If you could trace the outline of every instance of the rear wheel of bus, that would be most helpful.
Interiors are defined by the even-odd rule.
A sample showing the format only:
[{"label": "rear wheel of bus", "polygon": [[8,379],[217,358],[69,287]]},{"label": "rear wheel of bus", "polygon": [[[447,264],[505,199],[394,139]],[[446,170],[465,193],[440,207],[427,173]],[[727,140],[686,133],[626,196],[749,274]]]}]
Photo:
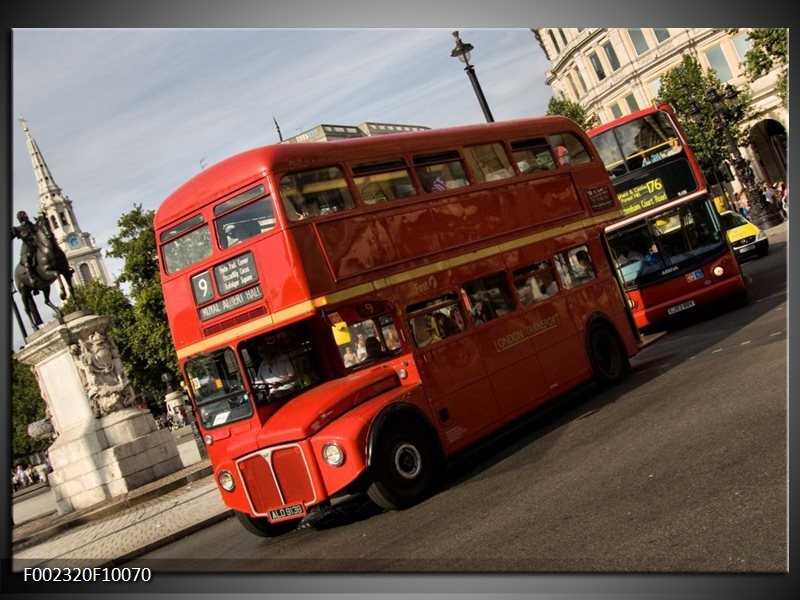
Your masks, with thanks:
[{"label": "rear wheel of bus", "polygon": [[234,511],[237,518],[244,528],[252,534],[262,537],[275,537],[288,532],[296,528],[298,521],[294,521],[275,523],[270,523],[266,517],[252,517],[245,513],[238,511]]},{"label": "rear wheel of bus", "polygon": [[371,465],[372,480],[367,489],[367,495],[378,506],[387,510],[394,510],[406,508],[422,500],[431,493],[441,466],[440,453],[426,426],[415,421],[407,421],[391,424],[380,432],[373,449],[373,457]]},{"label": "rear wheel of bus", "polygon": [[608,323],[596,323],[591,326],[587,340],[589,355],[596,381],[603,387],[611,386],[623,379],[630,367],[630,362],[625,348],[617,332]]}]

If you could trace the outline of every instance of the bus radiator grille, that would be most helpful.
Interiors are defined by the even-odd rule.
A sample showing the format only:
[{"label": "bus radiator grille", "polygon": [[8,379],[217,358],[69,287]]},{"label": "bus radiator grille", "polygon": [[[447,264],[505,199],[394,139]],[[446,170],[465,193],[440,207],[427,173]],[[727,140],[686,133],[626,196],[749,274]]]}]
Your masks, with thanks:
[{"label": "bus radiator grille", "polygon": [[299,447],[291,446],[252,456],[239,463],[239,468],[248,495],[255,512],[259,514],[267,514],[269,510],[278,507],[297,503],[310,504],[315,498],[313,487],[305,461]]}]

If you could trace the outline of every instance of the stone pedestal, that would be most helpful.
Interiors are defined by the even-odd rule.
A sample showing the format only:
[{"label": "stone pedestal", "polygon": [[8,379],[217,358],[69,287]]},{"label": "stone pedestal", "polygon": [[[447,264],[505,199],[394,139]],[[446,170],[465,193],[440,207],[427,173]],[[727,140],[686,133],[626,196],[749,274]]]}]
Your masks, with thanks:
[{"label": "stone pedestal", "polygon": [[114,317],[80,313],[66,316],[61,323],[48,324],[26,340],[28,344],[13,357],[33,368],[57,436],[48,453],[53,472],[48,476],[60,514],[92,506],[183,468],[174,437],[166,430],[159,430],[149,410],[132,407],[134,394],[128,383],[114,344],[106,335]]}]

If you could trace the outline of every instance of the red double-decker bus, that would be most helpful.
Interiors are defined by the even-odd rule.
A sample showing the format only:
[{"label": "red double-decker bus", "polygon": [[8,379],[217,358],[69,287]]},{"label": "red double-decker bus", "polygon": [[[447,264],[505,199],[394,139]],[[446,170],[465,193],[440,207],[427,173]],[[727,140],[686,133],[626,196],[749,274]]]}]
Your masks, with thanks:
[{"label": "red double-decker bus", "polygon": [[710,305],[724,298],[741,297],[746,293],[746,285],[734,253],[729,244],[700,167],[670,106],[661,103],[590,130],[588,134],[605,164],[616,190],[624,218],[607,228],[607,237],[615,263],[620,272],[637,326],[644,329],[684,311]]},{"label": "red double-decker bus", "polygon": [[177,353],[222,497],[250,532],[267,536],[315,517],[344,498],[363,493],[385,509],[407,507],[432,492],[443,462],[510,422],[594,378],[608,385],[622,378],[639,340],[601,236],[605,227],[620,217],[619,206],[604,166],[582,130],[562,116],[541,118],[313,144],[281,144],[248,151],[205,169],[166,199],[156,212],[155,225],[165,301]]}]

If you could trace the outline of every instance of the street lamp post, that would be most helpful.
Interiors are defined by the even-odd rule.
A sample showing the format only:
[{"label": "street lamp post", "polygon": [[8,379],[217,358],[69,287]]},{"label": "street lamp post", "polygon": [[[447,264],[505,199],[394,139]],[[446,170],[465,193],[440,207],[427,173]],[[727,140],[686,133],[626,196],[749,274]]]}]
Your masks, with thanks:
[{"label": "street lamp post", "polygon": [[756,184],[754,172],[749,161],[743,157],[736,140],[730,131],[730,126],[742,119],[742,108],[739,98],[739,92],[729,84],[725,86],[724,94],[720,95],[715,88],[709,88],[706,93],[706,100],[714,109],[713,121],[723,132],[729,146],[731,157],[730,161],[736,175],[747,197],[750,208],[749,219],[762,229],[774,226],[782,223],[783,219],[775,206],[767,201]]},{"label": "street lamp post", "polygon": [[460,39],[458,31],[452,32],[457,44],[451,53],[451,57],[456,57],[466,65],[465,69],[475,92],[487,122],[494,122],[494,119],[488,106],[487,102],[477,78],[474,68],[469,62],[473,47],[470,43],[465,43]]}]

